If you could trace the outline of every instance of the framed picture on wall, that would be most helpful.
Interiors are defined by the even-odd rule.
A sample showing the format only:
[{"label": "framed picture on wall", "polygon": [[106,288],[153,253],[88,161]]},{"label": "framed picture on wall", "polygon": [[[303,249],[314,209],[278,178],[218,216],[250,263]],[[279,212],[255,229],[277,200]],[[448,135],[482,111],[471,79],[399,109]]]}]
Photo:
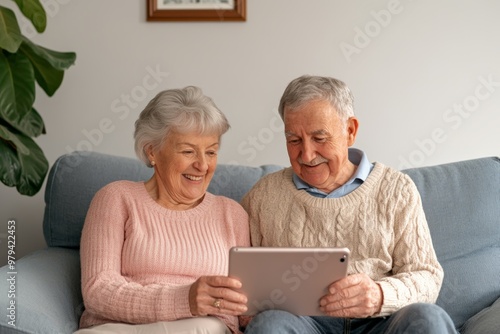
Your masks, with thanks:
[{"label": "framed picture on wall", "polygon": [[147,0],[147,20],[150,21],[246,21],[246,0]]}]

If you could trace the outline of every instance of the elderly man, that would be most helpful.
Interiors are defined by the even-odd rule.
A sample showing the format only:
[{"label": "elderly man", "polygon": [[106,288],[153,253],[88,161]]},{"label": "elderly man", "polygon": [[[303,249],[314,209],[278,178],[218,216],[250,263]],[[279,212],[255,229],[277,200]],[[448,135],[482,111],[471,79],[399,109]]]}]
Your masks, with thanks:
[{"label": "elderly man", "polygon": [[297,316],[283,311],[267,310],[255,316],[244,333],[428,333],[456,333],[452,320],[441,308],[433,304],[436,300],[442,283],[443,271],[436,256],[418,191],[409,177],[380,163],[370,163],[365,153],[351,147],[355,143],[359,122],[353,111],[353,97],[348,87],[341,81],[329,77],[302,76],[289,83],[280,101],[279,112],[284,122],[286,142],[291,167],[267,176],[260,180],[243,199],[242,203],[250,217],[251,238],[253,246],[284,247],[347,247],[352,251],[348,276],[330,285],[328,292],[318,303],[325,316]]}]

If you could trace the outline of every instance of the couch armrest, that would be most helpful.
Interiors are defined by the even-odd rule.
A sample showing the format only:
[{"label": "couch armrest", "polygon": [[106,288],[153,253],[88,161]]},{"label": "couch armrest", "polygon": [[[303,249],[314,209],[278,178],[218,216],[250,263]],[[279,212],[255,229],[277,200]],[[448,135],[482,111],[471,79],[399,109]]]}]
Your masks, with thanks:
[{"label": "couch armrest", "polygon": [[461,330],[461,333],[466,334],[474,334],[478,333],[485,334],[497,334],[500,327],[500,298],[490,306],[484,309],[480,312],[468,320],[465,324]]},{"label": "couch armrest", "polygon": [[[83,303],[81,293],[79,252],[73,249],[49,248],[35,252],[16,261],[14,271],[7,266],[0,268],[0,311],[0,333],[32,333],[63,334],[72,333],[78,329],[78,324],[83,308]],[[13,271],[16,274],[8,274]]]}]

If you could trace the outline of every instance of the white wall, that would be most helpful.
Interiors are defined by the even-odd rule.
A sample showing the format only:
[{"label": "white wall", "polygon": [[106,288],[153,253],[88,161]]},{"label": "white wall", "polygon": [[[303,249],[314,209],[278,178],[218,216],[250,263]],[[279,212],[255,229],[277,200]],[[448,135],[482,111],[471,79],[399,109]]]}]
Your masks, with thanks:
[{"label": "white wall", "polygon": [[[196,84],[210,95],[229,118],[232,128],[225,136],[219,162],[255,165],[269,163],[288,164],[276,108],[282,92],[291,79],[306,73],[333,76],[346,81],[353,91],[360,129],[356,146],[366,151],[370,160],[383,162],[397,168],[437,164],[499,154],[500,132],[500,42],[498,38],[500,2],[493,0],[462,1],[314,0],[247,0],[247,22],[183,22],[146,22],[146,1],[42,0],[50,14],[46,33],[32,37],[35,42],[52,49],[77,52],[77,62],[66,74],[60,90],[50,99],[39,89],[35,106],[46,122],[47,134],[38,139],[51,165],[58,156],[75,149],[90,149],[100,152],[133,157],[133,125],[138,113],[159,90]],[[16,219],[18,258],[45,245],[42,234],[43,191],[31,198],[18,195],[14,189],[0,185],[2,234],[9,219]],[[101,137],[96,134],[102,121],[112,124]],[[85,132],[92,133],[93,143],[86,137]],[[11,1],[0,0],[1,4],[12,6]],[[27,25],[23,32],[34,35]],[[4,255],[0,255],[0,264],[5,263]],[[4,240],[1,254],[6,254]],[[158,72],[155,80],[150,72]]]}]

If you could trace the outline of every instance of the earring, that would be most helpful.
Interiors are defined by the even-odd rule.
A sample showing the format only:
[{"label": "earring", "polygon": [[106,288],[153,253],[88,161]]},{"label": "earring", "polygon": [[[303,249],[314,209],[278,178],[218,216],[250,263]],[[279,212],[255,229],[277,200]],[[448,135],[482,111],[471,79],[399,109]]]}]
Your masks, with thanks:
[{"label": "earring", "polygon": [[150,162],[151,166],[155,166],[155,161],[154,160]]}]

